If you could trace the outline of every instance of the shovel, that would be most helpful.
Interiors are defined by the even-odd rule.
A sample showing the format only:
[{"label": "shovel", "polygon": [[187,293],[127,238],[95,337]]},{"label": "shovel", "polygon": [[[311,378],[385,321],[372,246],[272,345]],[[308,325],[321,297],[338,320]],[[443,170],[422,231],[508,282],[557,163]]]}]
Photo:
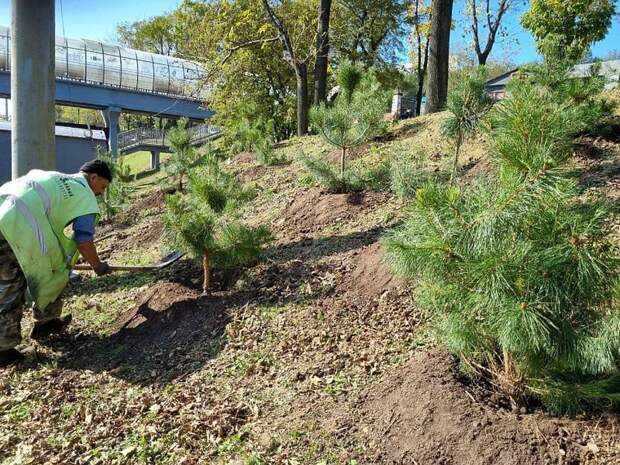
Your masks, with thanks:
[{"label": "shovel", "polygon": [[[129,271],[133,272],[152,271],[156,271],[164,268],[174,263],[184,256],[184,253],[177,251],[173,251],[158,261],[157,263],[150,265],[127,266],[123,265],[109,265],[110,271]],[[77,270],[92,271],[91,265],[86,264],[73,266],[73,270]]]}]

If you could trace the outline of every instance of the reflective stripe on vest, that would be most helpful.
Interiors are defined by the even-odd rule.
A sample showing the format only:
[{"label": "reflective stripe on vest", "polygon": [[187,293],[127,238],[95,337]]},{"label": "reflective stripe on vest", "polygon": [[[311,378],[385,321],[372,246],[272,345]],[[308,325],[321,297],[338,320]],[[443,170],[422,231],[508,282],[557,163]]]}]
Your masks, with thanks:
[{"label": "reflective stripe on vest", "polygon": [[23,200],[11,194],[0,195],[0,199],[4,199],[4,201],[0,207],[0,217],[2,210],[6,209],[7,210],[14,205],[30,226],[37,238],[41,255],[47,255],[48,251],[48,246],[43,233],[32,212]]},{"label": "reflective stripe on vest", "polygon": [[46,215],[49,221],[51,214],[51,201],[47,192],[39,183],[33,180],[29,180],[25,184],[36,191],[43,204]]},{"label": "reflective stripe on vest", "polygon": [[[37,181],[31,180],[26,181],[26,185],[34,190],[38,195],[43,205],[46,216],[51,225],[51,201],[49,196],[46,190]],[[54,232],[56,238],[59,246],[65,256],[64,264],[68,266],[72,260],[74,255],[73,253],[66,253],[65,249],[63,245],[58,237]]]}]

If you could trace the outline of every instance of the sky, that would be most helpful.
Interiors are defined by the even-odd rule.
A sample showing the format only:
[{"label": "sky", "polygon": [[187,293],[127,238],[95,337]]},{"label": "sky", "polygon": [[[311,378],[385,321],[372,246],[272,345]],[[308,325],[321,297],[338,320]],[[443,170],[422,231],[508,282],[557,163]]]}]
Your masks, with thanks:
[{"label": "sky", "polygon": [[[84,38],[109,42],[114,38],[116,27],[120,22],[132,22],[146,19],[173,10],[180,4],[182,0],[56,0],[56,34],[74,38]],[[509,32],[509,38],[500,41],[493,50],[491,58],[500,59],[508,58],[516,64],[520,64],[532,61],[537,58],[534,41],[530,34],[521,28],[517,15],[512,15],[511,20],[506,24]],[[593,55],[600,58],[613,49],[620,49],[620,17],[616,16],[606,38],[593,46]],[[471,39],[463,37],[463,0],[456,0],[454,10],[455,27],[451,37],[451,47],[452,51],[465,49]],[[10,0],[0,0],[0,25],[10,25]],[[521,5],[521,12],[526,9]]]}]

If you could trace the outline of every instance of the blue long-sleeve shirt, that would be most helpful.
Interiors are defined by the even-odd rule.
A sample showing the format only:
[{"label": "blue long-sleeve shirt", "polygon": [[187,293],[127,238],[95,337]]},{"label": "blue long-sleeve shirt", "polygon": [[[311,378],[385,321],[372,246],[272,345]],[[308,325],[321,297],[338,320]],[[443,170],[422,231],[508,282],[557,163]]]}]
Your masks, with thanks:
[{"label": "blue long-sleeve shirt", "polygon": [[96,216],[95,214],[91,214],[87,215],[81,216],[75,219],[72,224],[74,233],[74,238],[77,243],[80,244],[93,241],[94,239]]}]

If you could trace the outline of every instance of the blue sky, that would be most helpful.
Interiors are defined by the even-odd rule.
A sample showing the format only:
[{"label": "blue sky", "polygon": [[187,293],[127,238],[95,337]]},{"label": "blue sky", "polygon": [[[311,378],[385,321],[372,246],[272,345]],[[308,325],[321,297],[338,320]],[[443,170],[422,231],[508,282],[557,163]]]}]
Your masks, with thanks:
[{"label": "blue sky", "polygon": [[[131,22],[148,18],[171,10],[180,4],[181,0],[62,0],[62,7],[64,23],[64,36],[76,38],[87,38],[96,40],[109,41],[114,35],[117,24],[124,21]],[[534,60],[537,56],[533,39],[520,25],[517,18],[514,14],[507,25],[510,32],[509,39],[503,40],[493,49],[492,57],[501,58],[508,56],[517,64]],[[614,48],[620,49],[620,18],[615,16],[612,27],[604,40],[594,45],[593,50],[594,56],[602,56]],[[452,34],[451,50],[466,48],[469,38],[463,38],[462,15],[462,6],[465,0],[456,0],[454,14],[456,27]],[[10,0],[0,0],[0,25],[10,25]],[[56,33],[63,36],[63,25],[61,19],[60,0],[56,0]]]}]

